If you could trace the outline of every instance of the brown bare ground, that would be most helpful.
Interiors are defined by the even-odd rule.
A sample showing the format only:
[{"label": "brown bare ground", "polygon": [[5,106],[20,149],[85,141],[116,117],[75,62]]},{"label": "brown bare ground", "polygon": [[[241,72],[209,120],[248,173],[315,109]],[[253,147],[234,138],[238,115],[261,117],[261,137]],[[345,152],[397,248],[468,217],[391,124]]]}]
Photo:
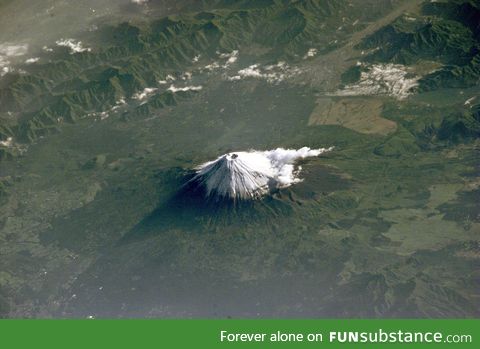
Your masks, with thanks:
[{"label": "brown bare ground", "polygon": [[309,118],[308,125],[337,125],[345,127],[364,134],[375,134],[386,135],[395,131],[397,127],[396,122],[381,117],[381,113],[384,105],[380,99],[372,98],[353,98],[343,98],[339,99],[331,98],[319,98],[316,105]]}]

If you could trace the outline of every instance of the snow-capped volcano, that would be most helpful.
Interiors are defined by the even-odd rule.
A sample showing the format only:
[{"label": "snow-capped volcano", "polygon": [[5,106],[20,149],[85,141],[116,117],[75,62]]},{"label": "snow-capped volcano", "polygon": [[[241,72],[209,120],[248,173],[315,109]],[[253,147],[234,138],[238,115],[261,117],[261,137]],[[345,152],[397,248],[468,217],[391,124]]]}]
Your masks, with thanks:
[{"label": "snow-capped volcano", "polygon": [[253,199],[258,198],[268,193],[273,189],[287,187],[302,180],[297,177],[302,168],[294,166],[296,160],[319,155],[333,148],[310,149],[306,147],[296,150],[279,148],[268,151],[250,151],[234,152],[222,155],[215,160],[205,163],[196,168],[196,173],[192,181],[204,187],[207,197],[214,196],[235,199]]}]

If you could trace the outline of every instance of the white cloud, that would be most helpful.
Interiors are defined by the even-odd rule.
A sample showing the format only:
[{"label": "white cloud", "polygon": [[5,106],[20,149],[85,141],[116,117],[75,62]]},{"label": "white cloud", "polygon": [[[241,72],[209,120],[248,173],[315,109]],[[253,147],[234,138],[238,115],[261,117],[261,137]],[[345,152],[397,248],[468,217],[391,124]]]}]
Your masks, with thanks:
[{"label": "white cloud", "polygon": [[192,73],[190,72],[185,72],[182,76],[182,80],[190,80],[192,77]]},{"label": "white cloud", "polygon": [[28,50],[28,45],[26,44],[20,44],[18,45],[6,43],[4,44],[0,44],[0,55],[4,56],[11,57],[21,56],[26,54]]},{"label": "white cloud", "polygon": [[13,139],[12,137],[8,137],[6,140],[0,141],[0,146],[7,147],[7,148],[11,148],[13,145]]},{"label": "white cloud", "polygon": [[4,140],[0,140],[0,147],[8,148],[9,149],[14,152],[18,154],[23,154],[27,151],[28,147],[25,145],[16,143],[12,137],[9,137]]},{"label": "white cloud", "polygon": [[[100,120],[104,120],[110,117],[110,115],[119,111],[119,109],[123,109],[122,108],[127,106],[127,104],[124,98],[122,98],[117,101],[116,102],[114,106],[107,110],[100,112],[93,112],[86,115],[86,117],[92,117],[97,118],[97,116]],[[57,121],[61,122],[61,119]]]},{"label": "white cloud", "polygon": [[472,104],[472,103],[477,97],[478,96],[474,96],[470,98],[465,101],[464,104],[466,107],[468,104],[471,108]]},{"label": "white cloud", "polygon": [[366,66],[364,71],[361,72],[360,80],[356,83],[345,86],[345,88],[334,93],[334,95],[343,96],[370,95],[388,95],[396,98],[400,100],[404,99],[413,93],[413,88],[417,86],[420,77],[413,75],[409,76],[409,72],[405,66],[398,64],[373,64],[375,65]]},{"label": "white cloud", "polygon": [[0,77],[10,72],[14,72],[14,68],[10,65],[12,64],[12,59],[22,56],[26,54],[28,50],[28,44],[18,44],[4,43],[0,45]]},{"label": "white cloud", "polygon": [[238,71],[236,75],[228,76],[227,79],[231,81],[236,81],[247,78],[263,79],[270,83],[278,83],[288,78],[298,74],[301,71],[297,68],[292,68],[286,62],[281,61],[276,64],[263,67],[258,64],[254,64],[247,67]]},{"label": "white cloud", "polygon": [[33,57],[28,59],[24,62],[27,64],[30,64],[38,62],[41,59],[38,57]]},{"label": "white cloud", "polygon": [[317,53],[318,52],[316,48],[310,48],[307,52],[303,58],[306,59],[312,57],[314,57]]},{"label": "white cloud", "polygon": [[134,99],[139,100],[143,100],[149,97],[153,94],[159,89],[156,88],[145,88],[144,90],[136,93],[131,97]]},{"label": "white cloud", "polygon": [[170,91],[174,93],[177,92],[195,91],[199,91],[204,87],[200,86],[190,86],[180,87],[176,87],[173,85],[171,85],[168,89],[168,91]]},{"label": "white cloud", "polygon": [[237,50],[233,50],[232,52],[228,53],[224,53],[220,54],[220,58],[226,59],[225,65],[228,67],[230,65],[234,63],[238,60],[239,51]]},{"label": "white cloud", "polygon": [[158,83],[161,84],[167,84],[168,82],[175,81],[176,79],[175,77],[169,74],[165,77],[165,79],[163,80],[159,80]]},{"label": "white cloud", "polygon": [[280,148],[268,151],[249,151],[233,152],[223,155],[212,161],[203,164],[197,167],[195,176],[191,181],[204,187],[207,197],[214,196],[225,198],[246,200],[259,198],[278,188],[284,188],[302,181],[299,175],[301,168],[295,165],[296,161],[309,157],[315,157],[332,150],[333,148],[310,149],[308,146],[297,150]]},{"label": "white cloud", "polygon": [[61,46],[69,48],[71,54],[83,52],[90,52],[92,48],[87,48],[83,47],[83,45],[81,41],[77,41],[73,39],[61,39],[56,41],[57,46]]},{"label": "white cloud", "polygon": [[221,61],[215,61],[205,66],[204,69],[211,71],[217,70],[220,69],[227,69],[238,60],[239,52],[238,50],[233,50],[232,52],[226,53],[217,53],[220,60]]}]

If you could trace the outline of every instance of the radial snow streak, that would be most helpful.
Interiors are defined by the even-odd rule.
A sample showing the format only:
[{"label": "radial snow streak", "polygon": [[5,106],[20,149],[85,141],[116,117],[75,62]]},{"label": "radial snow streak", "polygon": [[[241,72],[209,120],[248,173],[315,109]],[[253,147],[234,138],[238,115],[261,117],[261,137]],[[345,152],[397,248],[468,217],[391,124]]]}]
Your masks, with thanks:
[{"label": "radial snow streak", "polygon": [[307,146],[297,150],[280,148],[268,151],[261,151],[233,152],[223,155],[212,161],[203,164],[196,168],[196,173],[192,181],[201,185],[205,188],[207,197],[214,196],[235,199],[257,199],[274,189],[287,187],[302,180],[298,177],[301,167],[295,167],[296,160],[317,156],[334,148],[311,149]]}]

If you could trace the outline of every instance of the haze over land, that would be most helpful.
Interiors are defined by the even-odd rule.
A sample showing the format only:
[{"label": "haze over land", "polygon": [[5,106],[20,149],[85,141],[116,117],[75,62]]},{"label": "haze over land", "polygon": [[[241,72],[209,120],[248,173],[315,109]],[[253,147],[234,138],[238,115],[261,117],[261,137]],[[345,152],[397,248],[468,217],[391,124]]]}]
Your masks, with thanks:
[{"label": "haze over land", "polygon": [[[479,224],[480,44],[480,9],[478,1],[314,0],[288,1],[261,0],[145,1],[78,2],[41,0],[32,5],[25,1],[0,1],[0,316],[5,317],[478,317]],[[236,205],[207,203],[203,195],[183,190],[198,165],[234,151],[335,147],[329,152],[300,162],[302,182],[275,190],[261,199]]]}]

